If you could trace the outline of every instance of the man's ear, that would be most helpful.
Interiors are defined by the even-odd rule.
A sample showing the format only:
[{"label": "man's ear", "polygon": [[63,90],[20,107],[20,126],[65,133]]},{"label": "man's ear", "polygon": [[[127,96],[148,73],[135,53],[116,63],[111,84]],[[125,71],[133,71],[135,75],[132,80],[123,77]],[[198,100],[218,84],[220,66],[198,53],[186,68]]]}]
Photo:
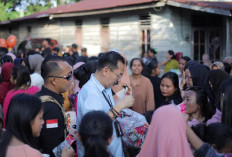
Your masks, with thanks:
[{"label": "man's ear", "polygon": [[104,76],[106,76],[108,71],[108,68],[106,67],[105,66],[102,70],[103,77]]},{"label": "man's ear", "polygon": [[56,86],[56,84],[57,84],[55,80],[57,79],[55,77],[51,77],[47,79],[50,79],[48,80],[52,85]]}]

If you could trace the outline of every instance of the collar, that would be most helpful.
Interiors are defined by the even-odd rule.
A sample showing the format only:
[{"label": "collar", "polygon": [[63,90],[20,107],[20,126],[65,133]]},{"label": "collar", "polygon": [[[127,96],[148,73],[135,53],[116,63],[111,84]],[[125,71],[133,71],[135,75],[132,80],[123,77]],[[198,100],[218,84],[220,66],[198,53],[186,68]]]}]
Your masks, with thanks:
[{"label": "collar", "polygon": [[54,92],[43,86],[42,87],[42,88],[40,92],[44,94],[42,95],[47,95],[51,96],[59,102],[59,103],[64,104],[64,99],[62,95],[63,94],[58,94]]},{"label": "collar", "polygon": [[95,73],[91,74],[91,76],[90,80],[93,81],[93,82],[97,87],[100,92],[104,91],[105,89],[105,87],[98,81],[94,75],[94,74]]}]

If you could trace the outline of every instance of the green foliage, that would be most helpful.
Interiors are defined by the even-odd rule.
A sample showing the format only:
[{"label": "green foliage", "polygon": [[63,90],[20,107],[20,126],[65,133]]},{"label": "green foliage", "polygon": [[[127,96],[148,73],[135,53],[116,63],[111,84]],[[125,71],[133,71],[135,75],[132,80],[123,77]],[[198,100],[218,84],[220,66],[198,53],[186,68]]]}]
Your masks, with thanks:
[{"label": "green foliage", "polygon": [[32,4],[27,7],[27,10],[25,14],[26,16],[34,13],[46,10],[50,8],[51,8],[51,3],[49,2],[48,1],[47,5],[43,6],[42,5],[37,3],[37,4],[34,5]]},{"label": "green foliage", "polygon": [[15,11],[10,11],[11,6],[12,8],[12,3],[10,2],[6,3],[6,4],[5,6],[4,2],[0,2],[0,19],[1,23],[3,21],[11,20],[19,17],[19,13]]},{"label": "green foliage", "polygon": [[[15,10],[16,7],[22,5],[21,2],[23,1],[19,0],[0,0],[0,21],[12,20],[13,19],[18,18],[20,17],[20,13],[16,11]],[[35,5],[32,2],[32,0],[26,0],[30,5],[23,11],[25,12],[24,16],[25,16],[49,9],[52,5],[51,6],[50,0],[41,0],[45,2],[45,5],[43,5],[39,4],[40,0],[37,0]],[[80,1],[81,0],[57,0],[57,4],[59,5],[73,3]]]}]

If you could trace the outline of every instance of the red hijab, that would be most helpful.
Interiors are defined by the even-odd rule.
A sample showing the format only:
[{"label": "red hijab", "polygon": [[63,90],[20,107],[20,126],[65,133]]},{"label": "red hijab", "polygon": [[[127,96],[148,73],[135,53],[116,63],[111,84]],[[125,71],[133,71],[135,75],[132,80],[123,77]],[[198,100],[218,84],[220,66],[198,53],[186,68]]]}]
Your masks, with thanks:
[{"label": "red hijab", "polygon": [[2,70],[1,73],[3,82],[0,83],[0,103],[3,107],[3,103],[6,95],[9,90],[13,89],[13,86],[11,82],[10,83],[11,71],[14,66],[14,64],[7,62],[2,66]]}]

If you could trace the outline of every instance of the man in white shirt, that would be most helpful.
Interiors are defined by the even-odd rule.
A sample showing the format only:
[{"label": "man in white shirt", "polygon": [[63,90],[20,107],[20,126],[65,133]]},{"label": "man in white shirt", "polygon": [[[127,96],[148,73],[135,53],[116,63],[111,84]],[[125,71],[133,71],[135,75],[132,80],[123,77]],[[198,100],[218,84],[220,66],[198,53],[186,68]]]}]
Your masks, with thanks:
[{"label": "man in white shirt", "polygon": [[[124,63],[125,65],[124,59],[119,53],[111,51],[113,52],[108,52],[103,54],[98,60],[98,66],[96,72],[92,74],[90,80],[85,84],[81,90],[78,95],[77,110],[77,132],[79,129],[79,125],[83,116],[90,111],[96,110],[100,110],[106,112],[113,120],[116,118],[112,110],[116,110],[118,113],[124,108],[131,107],[134,102],[134,98],[131,96],[126,96],[119,101],[115,105],[112,94],[111,87],[119,82],[123,74],[124,70]],[[117,137],[115,127],[113,133],[113,139],[111,143],[108,147],[108,151],[112,156],[119,157],[124,157],[121,139],[120,137]],[[83,146],[79,140],[77,143],[78,153],[78,157],[84,157],[84,150]]]}]

